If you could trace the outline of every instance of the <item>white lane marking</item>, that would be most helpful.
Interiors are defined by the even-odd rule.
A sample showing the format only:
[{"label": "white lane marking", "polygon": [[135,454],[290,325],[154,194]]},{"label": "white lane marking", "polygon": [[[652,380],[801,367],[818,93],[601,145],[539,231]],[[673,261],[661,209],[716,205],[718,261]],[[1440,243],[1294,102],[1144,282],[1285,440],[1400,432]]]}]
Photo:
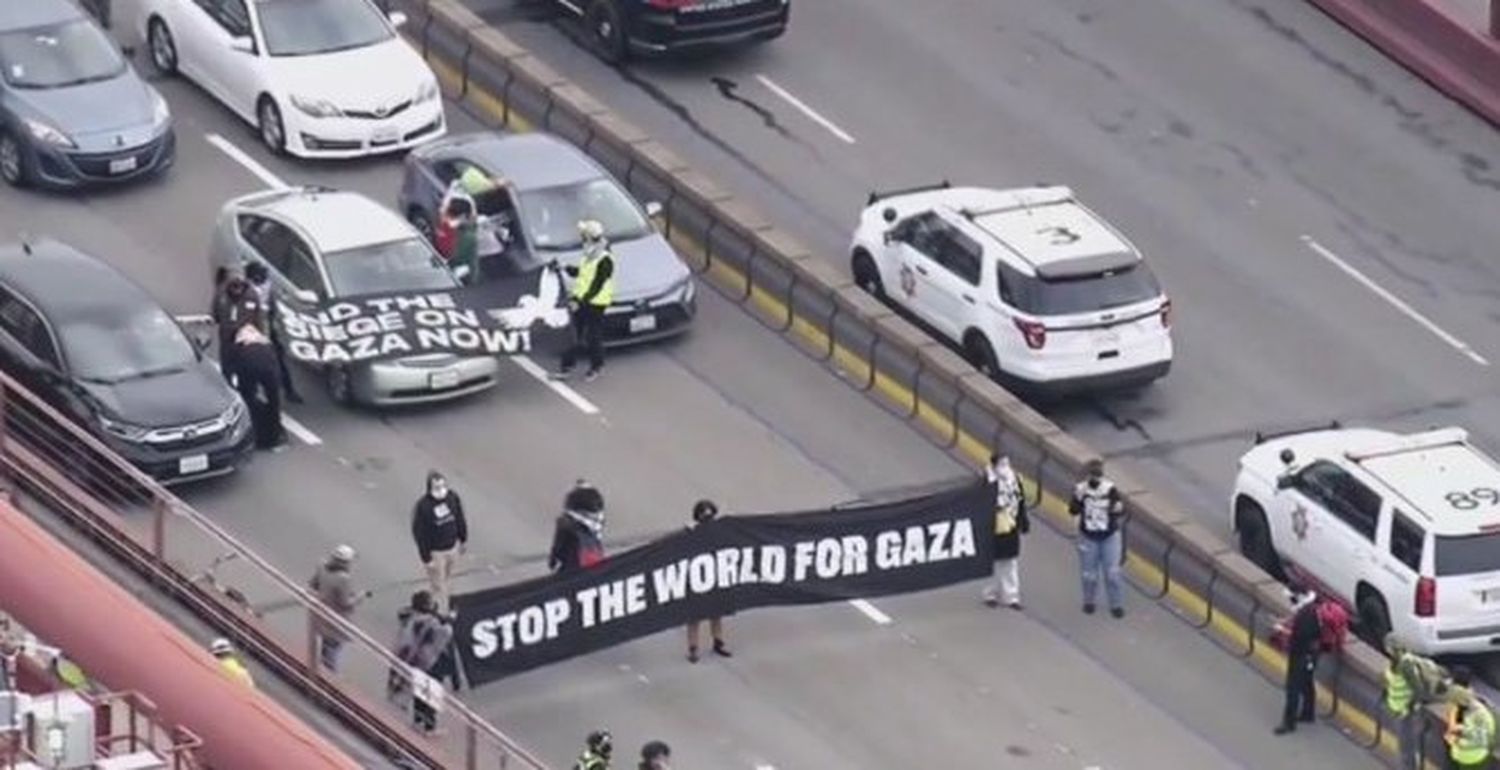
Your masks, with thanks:
[{"label": "white lane marking", "polygon": [[887,625],[892,623],[892,618],[865,599],[851,599],[849,603],[876,623],[882,625]]},{"label": "white lane marking", "polygon": [[299,422],[288,413],[283,410],[282,417],[282,423],[284,428],[306,444],[314,446],[320,445],[324,442],[319,437]]},{"label": "white lane marking", "polygon": [[511,359],[524,371],[583,412],[590,415],[598,414],[600,410],[596,406],[563,382],[553,380],[545,370],[527,356],[519,355]]},{"label": "white lane marking", "polygon": [[826,129],[843,141],[850,144],[855,144],[855,138],[834,123],[820,114],[788,91],[764,75],[756,74],[756,79],[765,87],[800,111],[806,116]]},{"label": "white lane marking", "polygon": [[1309,236],[1303,234],[1302,239],[1308,247],[1420,325],[1479,365],[1489,367],[1489,361],[1475,351],[1469,345],[1443,329],[1399,298],[1363,274]]},{"label": "white lane marking", "polygon": [[218,134],[210,133],[206,135],[207,141],[252,173],[268,186],[274,189],[285,189],[290,186],[272,172],[242,150]]}]

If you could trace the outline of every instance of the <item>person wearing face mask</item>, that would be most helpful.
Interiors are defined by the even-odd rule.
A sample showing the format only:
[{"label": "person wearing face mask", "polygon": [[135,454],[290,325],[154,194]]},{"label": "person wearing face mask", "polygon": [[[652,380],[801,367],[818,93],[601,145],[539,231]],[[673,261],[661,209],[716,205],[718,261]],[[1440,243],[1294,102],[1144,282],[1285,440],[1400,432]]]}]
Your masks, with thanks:
[{"label": "person wearing face mask", "polygon": [[1091,459],[1086,466],[1087,477],[1075,486],[1070,505],[1070,513],[1079,520],[1079,536],[1076,543],[1079,552],[1084,613],[1094,613],[1098,585],[1102,576],[1113,617],[1124,617],[1122,576],[1123,542],[1121,527],[1125,517],[1123,501],[1116,485],[1104,476],[1103,460]]},{"label": "person wearing face mask", "polygon": [[428,473],[426,490],[413,507],[412,533],[431,586],[431,591],[441,615],[449,611],[449,591],[455,560],[466,547],[468,531],[465,513],[459,495],[450,489],[446,477],[436,471]]},{"label": "person wearing face mask", "polygon": [[1007,456],[995,453],[990,456],[990,463],[986,468],[986,479],[995,489],[996,497],[995,510],[996,518],[994,539],[996,565],[994,582],[987,586],[983,594],[984,603],[990,607],[998,607],[1002,601],[1013,610],[1021,610],[1019,572],[1018,567],[1021,536],[1029,532],[1030,523],[1022,488]]},{"label": "person wearing face mask", "polygon": [[604,559],[602,536],[604,525],[604,500],[599,490],[580,478],[565,497],[563,513],[557,518],[552,546],[549,555],[549,568],[560,575],[592,567]]},{"label": "person wearing face mask", "polygon": [[555,379],[566,379],[581,356],[588,355],[590,364],[584,379],[592,381],[600,374],[604,361],[603,328],[605,311],[611,305],[614,292],[615,261],[601,223],[594,220],[584,220],[578,223],[578,230],[583,247],[583,256],[578,266],[565,268],[566,272],[575,278],[569,302],[576,339],[574,344],[567,349],[562,357],[559,368],[553,375]]}]

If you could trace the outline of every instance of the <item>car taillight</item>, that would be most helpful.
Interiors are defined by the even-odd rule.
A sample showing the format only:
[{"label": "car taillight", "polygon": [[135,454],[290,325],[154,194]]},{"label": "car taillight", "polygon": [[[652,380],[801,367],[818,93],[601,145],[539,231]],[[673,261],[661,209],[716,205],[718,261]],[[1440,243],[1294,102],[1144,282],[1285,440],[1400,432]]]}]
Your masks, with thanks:
[{"label": "car taillight", "polygon": [[1170,328],[1171,324],[1171,316],[1172,302],[1168,297],[1163,303],[1160,310],[1160,317],[1161,323],[1164,328]]},{"label": "car taillight", "polygon": [[1039,322],[1029,321],[1017,318],[1014,323],[1023,336],[1028,347],[1035,350],[1041,350],[1046,344],[1046,326]]},{"label": "car taillight", "polygon": [[1415,595],[1414,612],[1417,617],[1434,617],[1436,609],[1437,587],[1434,578],[1428,577],[1421,577],[1418,581]]},{"label": "car taillight", "polygon": [[646,0],[646,4],[651,7],[660,10],[677,10],[695,5],[700,0]]}]

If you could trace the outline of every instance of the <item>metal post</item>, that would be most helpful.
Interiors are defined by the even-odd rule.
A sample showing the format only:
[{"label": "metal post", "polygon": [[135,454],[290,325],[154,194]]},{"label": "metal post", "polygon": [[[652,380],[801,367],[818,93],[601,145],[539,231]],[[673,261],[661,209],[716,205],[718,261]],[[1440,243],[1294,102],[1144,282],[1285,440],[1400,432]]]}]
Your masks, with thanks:
[{"label": "metal post", "polygon": [[171,503],[165,498],[157,496],[153,501],[153,554],[159,563],[165,560],[166,517]]},{"label": "metal post", "polygon": [[[4,454],[8,437],[8,421],[10,416],[8,408],[8,399],[9,393],[3,382],[0,382],[0,455]],[[0,498],[8,501],[12,499],[12,485],[9,475],[0,473]]]},{"label": "metal post", "polygon": [[472,721],[466,721],[465,740],[465,766],[467,770],[477,770],[478,766],[478,740],[477,729],[475,725]]},{"label": "metal post", "polygon": [[1489,7],[1489,33],[1492,38],[1500,39],[1500,0],[1490,0]]}]

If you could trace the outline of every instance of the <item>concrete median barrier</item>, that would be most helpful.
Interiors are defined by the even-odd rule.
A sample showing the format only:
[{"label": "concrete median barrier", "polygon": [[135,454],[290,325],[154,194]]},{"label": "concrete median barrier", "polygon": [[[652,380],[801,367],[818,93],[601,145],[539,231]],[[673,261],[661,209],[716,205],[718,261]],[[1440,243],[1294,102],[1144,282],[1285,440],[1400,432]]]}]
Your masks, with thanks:
[{"label": "concrete median barrier", "polygon": [[1488,34],[1484,28],[1459,18],[1450,8],[1435,0],[1308,0],[1313,4],[1407,68],[1496,125],[1500,126],[1500,35],[1496,0],[1490,0]]},{"label": "concrete median barrier", "polygon": [[[446,90],[486,123],[511,130],[547,130],[572,139],[617,175],[640,199],[660,201],[664,207],[663,229],[706,282],[894,412],[905,415],[936,442],[978,466],[992,450],[1008,453],[1049,523],[1071,533],[1065,500],[1087,461],[1100,455],[977,372],[960,357],[854,286],[848,276],[819,257],[666,148],[562,78],[453,0],[389,0],[389,5],[410,15],[409,34],[435,67]],[[1271,627],[1290,612],[1283,588],[1183,510],[1137,481],[1120,478],[1130,512],[1127,565],[1132,581],[1144,592],[1167,604],[1223,648],[1279,682],[1286,659],[1268,643]],[[1381,654],[1358,643],[1334,662],[1321,667],[1320,704],[1325,715],[1338,721],[1350,737],[1389,758],[1396,747],[1380,711]],[[1460,56],[1475,59],[1489,54],[1489,48],[1466,45]],[[1390,7],[1390,2],[1346,3]]]}]

